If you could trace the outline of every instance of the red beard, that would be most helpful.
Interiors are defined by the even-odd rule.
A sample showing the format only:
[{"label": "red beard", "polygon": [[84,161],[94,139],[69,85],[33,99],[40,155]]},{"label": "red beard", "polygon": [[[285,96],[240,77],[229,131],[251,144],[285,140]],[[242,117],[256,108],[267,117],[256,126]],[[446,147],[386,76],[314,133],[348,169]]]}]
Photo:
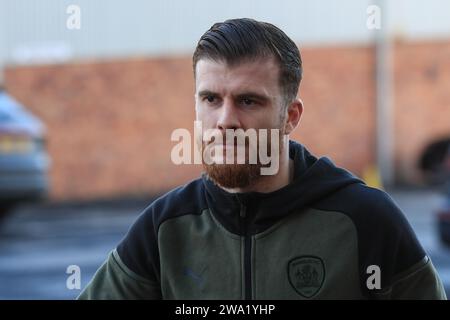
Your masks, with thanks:
[{"label": "red beard", "polygon": [[[249,158],[248,154],[249,150],[248,138],[246,141],[245,150],[246,148],[245,164],[237,164],[236,161],[232,164],[215,164],[217,163],[207,164],[203,161],[203,166],[208,176],[217,184],[222,187],[231,189],[234,188],[245,188],[253,184],[262,177],[261,172],[261,168],[270,166],[270,164],[261,164],[258,154],[257,163],[253,164],[249,163]],[[279,149],[278,151],[280,156],[283,149],[283,141],[284,133],[281,129],[279,132]],[[268,138],[266,149],[269,157],[271,152],[271,145],[270,138]],[[203,151],[208,144],[203,141]],[[235,158],[237,153],[236,146],[235,144]],[[226,152],[224,149],[224,160],[226,157]],[[258,138],[258,147],[260,142]]]}]

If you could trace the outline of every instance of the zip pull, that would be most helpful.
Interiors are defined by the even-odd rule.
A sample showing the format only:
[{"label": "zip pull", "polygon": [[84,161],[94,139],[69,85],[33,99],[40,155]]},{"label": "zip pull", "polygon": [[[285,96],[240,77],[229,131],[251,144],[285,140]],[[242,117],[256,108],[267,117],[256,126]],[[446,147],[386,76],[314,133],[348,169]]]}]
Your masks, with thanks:
[{"label": "zip pull", "polygon": [[240,216],[241,218],[245,218],[246,216],[246,207],[245,205],[241,203],[240,208]]},{"label": "zip pull", "polygon": [[240,205],[240,213],[239,213],[241,218],[245,218],[246,216],[246,205],[244,203],[243,199],[238,195],[236,195],[236,198]]}]

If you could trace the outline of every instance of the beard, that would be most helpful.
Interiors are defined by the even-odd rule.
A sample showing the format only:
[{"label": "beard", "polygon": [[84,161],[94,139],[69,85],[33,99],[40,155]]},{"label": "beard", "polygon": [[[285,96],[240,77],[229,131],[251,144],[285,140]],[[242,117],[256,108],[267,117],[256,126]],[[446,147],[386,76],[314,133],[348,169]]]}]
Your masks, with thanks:
[{"label": "beard", "polygon": [[[257,146],[249,146],[249,139],[245,138],[245,163],[242,164],[236,163],[237,151],[237,146],[234,142],[234,160],[232,164],[224,163],[216,163],[208,164],[203,161],[203,166],[209,178],[216,184],[222,187],[231,189],[236,188],[245,188],[254,184],[262,178],[261,172],[261,168],[268,167],[270,166],[270,161],[267,165],[261,163],[258,151],[262,143],[266,144],[267,157],[271,157],[271,149],[272,143],[270,134],[268,134],[266,141],[262,141],[257,136]],[[279,149],[274,151],[278,153],[278,160],[284,148],[284,128],[280,124],[278,139],[278,143]],[[250,163],[249,158],[249,153],[252,149],[257,155],[257,159],[256,163]],[[202,141],[203,150],[213,144],[210,142],[206,142]],[[226,153],[228,149],[226,147],[223,151],[223,158],[227,157]]]},{"label": "beard", "polygon": [[211,180],[220,186],[226,188],[245,188],[251,185],[257,181],[260,177],[260,172],[261,164],[214,164],[208,165],[204,164],[205,171]]}]

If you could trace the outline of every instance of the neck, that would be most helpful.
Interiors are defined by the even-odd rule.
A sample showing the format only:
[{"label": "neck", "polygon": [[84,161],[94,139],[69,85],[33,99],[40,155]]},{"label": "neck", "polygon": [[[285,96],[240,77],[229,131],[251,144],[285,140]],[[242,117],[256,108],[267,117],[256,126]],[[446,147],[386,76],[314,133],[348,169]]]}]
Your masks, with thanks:
[{"label": "neck", "polygon": [[259,179],[249,186],[244,188],[222,188],[228,192],[233,193],[259,192],[264,193],[269,193],[275,191],[284,187],[292,181],[294,177],[294,161],[289,158],[289,138],[284,139],[284,144],[282,153],[280,154],[279,165],[279,169],[276,175],[261,175]]}]

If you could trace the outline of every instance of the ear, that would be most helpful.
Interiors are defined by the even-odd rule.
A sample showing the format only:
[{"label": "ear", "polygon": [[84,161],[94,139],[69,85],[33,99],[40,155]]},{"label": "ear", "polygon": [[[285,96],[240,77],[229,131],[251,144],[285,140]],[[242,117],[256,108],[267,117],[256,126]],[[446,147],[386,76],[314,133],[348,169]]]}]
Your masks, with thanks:
[{"label": "ear", "polygon": [[285,125],[285,134],[288,135],[297,127],[299,123],[304,109],[302,100],[299,98],[297,98],[293,101],[292,101],[288,107],[287,111],[287,115]]}]

